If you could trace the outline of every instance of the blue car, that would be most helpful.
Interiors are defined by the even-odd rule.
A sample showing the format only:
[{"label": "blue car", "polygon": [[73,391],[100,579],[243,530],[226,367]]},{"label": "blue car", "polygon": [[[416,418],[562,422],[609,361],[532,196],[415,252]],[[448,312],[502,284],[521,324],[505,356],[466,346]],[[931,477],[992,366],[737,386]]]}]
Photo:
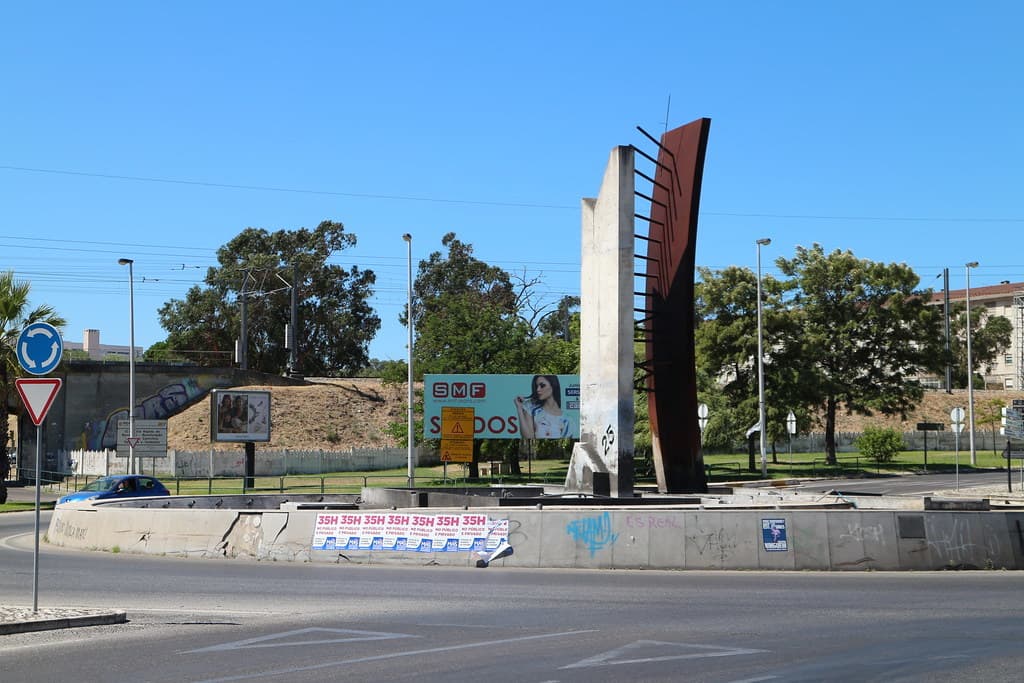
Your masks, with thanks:
[{"label": "blue car", "polygon": [[64,496],[58,499],[57,504],[95,500],[119,499],[137,497],[169,496],[169,492],[161,482],[152,477],[140,475],[115,475],[98,478],[79,491]]}]

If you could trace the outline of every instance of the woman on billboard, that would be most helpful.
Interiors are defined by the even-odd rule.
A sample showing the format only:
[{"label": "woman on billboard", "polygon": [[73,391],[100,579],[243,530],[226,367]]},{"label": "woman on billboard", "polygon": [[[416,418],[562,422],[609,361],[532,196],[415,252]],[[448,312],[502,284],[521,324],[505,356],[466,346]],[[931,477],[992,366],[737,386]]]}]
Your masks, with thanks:
[{"label": "woman on billboard", "polygon": [[517,396],[514,400],[521,427],[522,437],[528,439],[538,438],[543,439],[568,437],[570,433],[570,422],[561,410],[561,390],[558,378],[554,375],[535,375],[532,380],[532,393],[527,397]]}]

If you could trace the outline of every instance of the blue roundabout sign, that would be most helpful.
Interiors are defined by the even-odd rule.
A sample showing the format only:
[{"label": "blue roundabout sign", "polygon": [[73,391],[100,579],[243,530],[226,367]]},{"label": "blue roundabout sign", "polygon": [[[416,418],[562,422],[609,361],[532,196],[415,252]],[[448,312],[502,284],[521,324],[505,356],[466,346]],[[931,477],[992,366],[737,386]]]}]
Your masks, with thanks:
[{"label": "blue roundabout sign", "polygon": [[35,375],[44,375],[50,373],[59,365],[63,351],[63,341],[57,328],[45,322],[35,322],[25,327],[19,336],[16,347],[16,352],[19,363],[26,372]]}]

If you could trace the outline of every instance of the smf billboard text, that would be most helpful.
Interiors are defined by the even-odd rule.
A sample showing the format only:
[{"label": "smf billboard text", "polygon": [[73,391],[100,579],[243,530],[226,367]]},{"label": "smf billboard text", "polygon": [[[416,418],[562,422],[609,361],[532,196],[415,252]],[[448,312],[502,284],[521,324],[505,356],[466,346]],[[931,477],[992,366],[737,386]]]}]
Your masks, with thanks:
[{"label": "smf billboard text", "polygon": [[441,437],[441,407],[472,407],[475,413],[474,438],[503,439],[536,438],[579,438],[579,413],[580,387],[578,375],[424,375],[424,439],[436,439]]}]

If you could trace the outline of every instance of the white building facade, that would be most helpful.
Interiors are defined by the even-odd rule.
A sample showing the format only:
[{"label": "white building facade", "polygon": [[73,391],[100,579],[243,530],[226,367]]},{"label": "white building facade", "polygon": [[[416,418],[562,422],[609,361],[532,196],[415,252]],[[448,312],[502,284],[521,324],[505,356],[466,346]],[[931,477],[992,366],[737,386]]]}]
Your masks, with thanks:
[{"label": "white building facade", "polygon": [[[81,343],[64,340],[63,344],[65,351],[70,350],[84,351],[88,356],[90,360],[129,360],[129,345],[119,345],[101,344],[100,339],[100,331],[96,329],[86,329],[83,333],[83,339]],[[144,353],[141,347],[135,346],[135,360],[141,359]]]},{"label": "white building facade", "polygon": [[[997,316],[1005,317],[1011,322],[1013,329],[1010,346],[1000,352],[990,365],[975,364],[975,372],[985,379],[985,388],[1015,390],[1024,388],[1024,293],[1024,283],[1003,282],[997,285],[970,287],[970,297],[972,321],[983,311],[988,317]],[[965,303],[967,290],[962,289],[949,291],[950,307]],[[932,304],[943,306],[944,292],[938,291],[933,294]],[[932,378],[926,383],[936,388],[944,388],[944,378]]]}]

